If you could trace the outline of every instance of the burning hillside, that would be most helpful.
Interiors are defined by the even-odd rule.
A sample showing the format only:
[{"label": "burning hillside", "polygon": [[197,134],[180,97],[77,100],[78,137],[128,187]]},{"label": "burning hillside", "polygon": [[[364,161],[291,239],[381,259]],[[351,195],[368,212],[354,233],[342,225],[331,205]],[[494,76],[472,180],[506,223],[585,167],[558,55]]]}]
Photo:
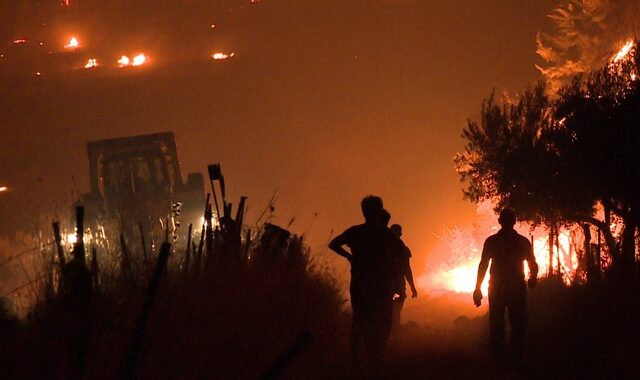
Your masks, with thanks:
[{"label": "burning hillside", "polygon": [[[234,19],[238,14],[250,12],[257,2],[232,0],[213,5],[206,1],[180,2],[179,7],[175,8],[169,4],[130,4],[126,2],[115,2],[103,5],[98,2],[59,2],[55,5],[41,4],[23,8],[15,6],[12,18],[31,21],[14,25],[9,24],[0,29],[0,51],[2,58],[0,70],[21,74],[45,73],[49,75],[63,73],[83,68],[95,68],[98,61],[104,69],[146,65],[150,54],[154,57],[154,63],[165,65],[179,61],[200,60],[207,56],[211,50],[218,51],[228,45],[230,39],[227,35],[233,28]],[[234,53],[217,52],[212,57],[218,61],[232,57]],[[194,21],[185,24],[186,18]],[[130,62],[126,63],[125,56]]]}]

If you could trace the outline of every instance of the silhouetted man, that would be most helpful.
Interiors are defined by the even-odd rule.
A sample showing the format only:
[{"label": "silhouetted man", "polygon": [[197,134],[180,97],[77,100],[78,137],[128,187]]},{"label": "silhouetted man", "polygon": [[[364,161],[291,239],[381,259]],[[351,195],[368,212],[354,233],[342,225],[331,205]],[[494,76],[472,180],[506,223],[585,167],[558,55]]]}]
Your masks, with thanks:
[{"label": "silhouetted man", "polygon": [[[368,353],[374,360],[379,361],[389,332],[391,315],[392,297],[389,256],[393,252],[391,234],[382,218],[388,219],[388,214],[384,210],[381,198],[369,195],[361,201],[362,212],[366,223],[350,227],[331,241],[328,247],[351,262],[350,295],[353,313],[351,336],[351,347],[354,364],[358,363],[360,346],[363,342]],[[344,249],[345,245],[349,248],[350,252]]]},{"label": "silhouetted man", "polygon": [[500,214],[499,221],[502,228],[495,234],[486,239],[478,269],[476,287],[473,296],[476,307],[480,307],[482,298],[481,285],[491,260],[489,287],[489,302],[490,332],[489,343],[490,353],[496,361],[502,362],[504,358],[505,338],[505,309],[508,309],[511,331],[511,343],[514,360],[519,361],[522,357],[525,332],[527,323],[526,304],[526,291],[523,261],[527,261],[530,271],[530,275],[528,283],[530,288],[535,287],[538,269],[531,244],[527,238],[517,233],[513,228],[516,221],[515,210],[506,207]]},{"label": "silhouetted man", "polygon": [[392,328],[394,329],[400,324],[401,318],[401,313],[406,296],[406,282],[408,282],[410,286],[412,298],[416,298],[418,294],[416,289],[410,264],[411,252],[401,239],[402,233],[402,226],[398,224],[393,224],[390,228],[390,230],[399,241],[401,251],[396,263],[394,283],[394,297],[392,323]]}]

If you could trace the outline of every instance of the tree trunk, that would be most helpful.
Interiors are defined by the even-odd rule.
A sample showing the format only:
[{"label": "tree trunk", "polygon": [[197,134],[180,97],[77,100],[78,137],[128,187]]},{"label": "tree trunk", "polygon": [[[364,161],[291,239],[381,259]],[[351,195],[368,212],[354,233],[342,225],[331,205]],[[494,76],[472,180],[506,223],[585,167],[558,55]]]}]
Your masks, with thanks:
[{"label": "tree trunk", "polygon": [[624,229],[622,235],[620,258],[620,264],[626,267],[632,266],[635,259],[635,238],[636,224],[631,215],[623,217],[624,225]]},{"label": "tree trunk", "polygon": [[566,220],[578,223],[588,223],[598,228],[600,232],[604,235],[605,242],[610,256],[615,258],[618,254],[618,249],[615,238],[613,236],[610,229],[609,224],[593,217],[589,217],[579,216],[577,217],[569,218]]},{"label": "tree trunk", "polygon": [[593,256],[591,250],[591,245],[590,243],[591,239],[591,235],[590,228],[588,224],[583,224],[584,242],[584,256],[585,260],[584,262],[586,270],[587,278],[587,282],[591,282],[595,278],[594,276],[595,268]]}]

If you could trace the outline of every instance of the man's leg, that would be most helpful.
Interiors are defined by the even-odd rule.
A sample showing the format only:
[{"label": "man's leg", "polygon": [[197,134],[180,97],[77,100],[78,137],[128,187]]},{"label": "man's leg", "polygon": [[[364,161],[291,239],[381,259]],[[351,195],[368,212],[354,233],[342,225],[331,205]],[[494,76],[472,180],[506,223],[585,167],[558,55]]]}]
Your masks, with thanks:
[{"label": "man's leg", "polygon": [[490,330],[489,339],[489,352],[492,358],[499,363],[504,360],[505,332],[505,303],[503,297],[497,292],[493,292],[489,291],[489,325]]},{"label": "man's leg", "polygon": [[396,334],[401,323],[401,313],[403,308],[404,300],[405,302],[405,297],[399,297],[393,301],[393,307],[392,324],[391,331],[392,329],[392,334]]},{"label": "man's leg", "polygon": [[511,344],[514,360],[521,361],[523,357],[524,345],[524,341],[527,323],[526,304],[526,291],[524,290],[515,294],[513,300],[510,300],[508,308],[509,312],[509,321],[511,329]]},{"label": "man's leg", "polygon": [[360,348],[363,342],[364,334],[362,322],[356,314],[354,309],[350,338],[350,345],[352,358],[352,362],[353,366],[359,365],[360,361]]},{"label": "man's leg", "polygon": [[366,325],[364,319],[366,315],[363,305],[362,296],[358,293],[357,288],[354,288],[352,283],[351,291],[352,317],[352,322],[350,338],[350,345],[352,357],[352,363],[354,367],[359,365],[361,359],[360,350],[365,338],[365,331]]}]

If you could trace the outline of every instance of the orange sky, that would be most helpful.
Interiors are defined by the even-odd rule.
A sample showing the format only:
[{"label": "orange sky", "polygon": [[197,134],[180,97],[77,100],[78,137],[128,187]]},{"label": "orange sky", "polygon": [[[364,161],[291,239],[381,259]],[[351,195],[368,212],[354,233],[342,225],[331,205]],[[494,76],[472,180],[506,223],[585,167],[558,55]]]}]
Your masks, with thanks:
[{"label": "orange sky", "polygon": [[[277,188],[276,222],[285,225],[295,216],[291,231],[308,234],[312,247],[325,250],[331,229],[338,232],[360,221],[359,199],[370,192],[382,196],[394,222],[405,225],[405,240],[414,252],[414,267],[422,267],[437,244],[436,234],[451,226],[471,223],[475,207],[462,199],[461,185],[452,165],[453,154],[462,148],[461,131],[468,117],[477,116],[483,98],[495,91],[518,91],[541,78],[535,68],[535,34],[547,25],[545,17],[556,1],[413,1],[409,0],[335,1],[263,1],[255,9],[234,14],[223,37],[192,44],[194,51],[202,50],[203,58],[181,59],[151,35],[130,37],[150,55],[152,64],[137,73],[92,75],[86,72],[70,72],[62,75],[14,76],[0,64],[0,186],[11,186],[12,192],[0,194],[0,233],[9,233],[17,227],[30,229],[28,217],[53,206],[64,211],[72,191],[88,191],[87,141],[170,130],[176,134],[183,172],[205,171],[207,163],[221,162],[231,200],[235,203],[241,194],[249,197],[249,221],[254,220]],[[231,60],[215,64],[209,57],[214,48],[237,53]],[[204,17],[193,24],[210,29],[210,20]],[[309,228],[315,212],[318,216]]]}]

